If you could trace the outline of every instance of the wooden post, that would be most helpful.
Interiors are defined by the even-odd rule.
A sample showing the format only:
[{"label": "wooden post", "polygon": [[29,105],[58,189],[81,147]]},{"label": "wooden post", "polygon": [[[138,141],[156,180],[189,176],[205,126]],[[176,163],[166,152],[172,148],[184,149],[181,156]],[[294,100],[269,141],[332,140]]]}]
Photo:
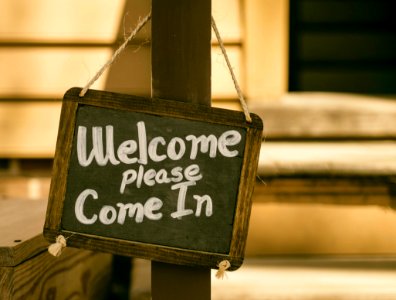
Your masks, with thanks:
[{"label": "wooden post", "polygon": [[[166,0],[152,0],[152,97],[211,105],[211,67],[210,52],[211,30],[211,0]],[[174,300],[181,299],[210,299],[211,286],[210,269],[189,267],[152,262],[152,299],[170,299]]]},{"label": "wooden post", "polygon": [[152,0],[152,96],[154,97],[211,105],[211,85],[210,81],[211,75],[210,47],[211,35],[211,0],[202,0],[198,1],[190,0],[169,0],[165,1],[157,0]]}]

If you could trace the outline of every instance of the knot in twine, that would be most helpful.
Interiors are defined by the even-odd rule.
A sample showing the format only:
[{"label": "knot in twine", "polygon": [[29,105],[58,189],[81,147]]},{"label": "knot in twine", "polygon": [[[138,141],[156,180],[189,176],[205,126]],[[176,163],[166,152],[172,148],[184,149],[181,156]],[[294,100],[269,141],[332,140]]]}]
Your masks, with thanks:
[{"label": "knot in twine", "polygon": [[48,252],[52,255],[56,257],[59,257],[66,246],[66,240],[64,236],[62,235],[58,235],[56,238],[56,242],[52,244],[48,247]]},{"label": "knot in twine", "polygon": [[219,268],[215,276],[219,279],[223,279],[226,274],[226,270],[232,266],[228,260],[222,260],[218,265]]}]

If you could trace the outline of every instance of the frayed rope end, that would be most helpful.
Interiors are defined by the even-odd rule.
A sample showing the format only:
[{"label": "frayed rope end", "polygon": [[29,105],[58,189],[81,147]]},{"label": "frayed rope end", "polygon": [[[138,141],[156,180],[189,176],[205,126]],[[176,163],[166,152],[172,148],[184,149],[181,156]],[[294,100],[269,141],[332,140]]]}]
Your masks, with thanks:
[{"label": "frayed rope end", "polygon": [[227,278],[226,271],[226,270],[230,268],[231,266],[230,262],[227,260],[222,260],[218,265],[218,271],[217,271],[215,276],[219,279],[223,279],[225,275]]},{"label": "frayed rope end", "polygon": [[66,246],[66,240],[64,236],[62,235],[60,235],[56,237],[56,242],[48,246],[48,252],[52,255],[56,257],[59,257]]},{"label": "frayed rope end", "polygon": [[87,89],[86,87],[82,89],[79,94],[79,97],[84,97],[88,89],[88,87]]}]

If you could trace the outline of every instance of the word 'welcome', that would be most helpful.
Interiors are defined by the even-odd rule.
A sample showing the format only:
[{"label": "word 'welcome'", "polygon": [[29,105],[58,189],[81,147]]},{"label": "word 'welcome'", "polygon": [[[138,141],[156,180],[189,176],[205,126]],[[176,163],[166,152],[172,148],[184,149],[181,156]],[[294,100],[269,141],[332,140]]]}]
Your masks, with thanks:
[{"label": "word 'welcome'", "polygon": [[114,129],[112,125],[105,126],[105,144],[103,137],[103,128],[99,126],[92,127],[92,148],[89,154],[87,152],[87,128],[84,126],[79,126],[77,136],[77,155],[79,164],[84,167],[89,166],[92,162],[94,158],[99,166],[104,166],[109,162],[114,165],[118,165],[121,162],[125,164],[132,164],[137,163],[145,165],[148,163],[149,159],[153,162],[162,162],[168,158],[174,161],[182,159],[186,154],[186,143],[190,143],[189,158],[195,160],[199,152],[204,153],[209,153],[209,158],[215,158],[218,152],[225,157],[234,157],[238,155],[238,150],[229,150],[229,147],[236,146],[241,140],[241,136],[239,132],[235,130],[229,130],[224,132],[218,138],[214,135],[202,136],[188,135],[183,138],[177,137],[173,137],[167,142],[164,137],[160,136],[154,137],[148,142],[145,123],[141,121],[137,123],[137,141],[132,139],[121,142],[116,151],[114,144]]}]

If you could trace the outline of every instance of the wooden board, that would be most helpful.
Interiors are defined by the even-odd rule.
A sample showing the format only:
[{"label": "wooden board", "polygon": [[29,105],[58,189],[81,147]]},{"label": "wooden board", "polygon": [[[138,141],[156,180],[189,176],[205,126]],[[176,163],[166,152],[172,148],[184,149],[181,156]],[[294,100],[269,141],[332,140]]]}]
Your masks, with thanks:
[{"label": "wooden board", "polygon": [[3,200],[0,200],[0,267],[10,267],[15,266],[33,256],[47,249],[48,243],[41,234],[45,217],[46,201]]},{"label": "wooden board", "polygon": [[396,135],[396,106],[395,97],[376,96],[363,94],[320,92],[292,92],[285,94],[276,101],[251,101],[249,109],[264,119],[266,123],[265,135],[267,139],[344,139],[395,139]]},{"label": "wooden board", "polygon": [[[92,90],[83,98],[77,97],[80,89],[74,88],[65,95],[61,118],[51,189],[44,234],[51,242],[61,233],[68,237],[68,245],[118,254],[134,256],[166,262],[195,266],[215,267],[223,259],[229,259],[234,270],[242,264],[251,204],[251,197],[255,180],[262,130],[262,121],[253,114],[253,124],[246,123],[243,113],[178,102],[142,98]],[[199,146],[198,138],[203,136],[208,145]]]},{"label": "wooden board", "polygon": [[110,287],[112,256],[108,254],[81,250],[77,249],[66,248],[62,254],[62,256],[57,258],[52,256],[46,251],[14,267],[0,267],[0,298],[3,300],[20,299],[108,299]]},{"label": "wooden board", "polygon": [[277,177],[273,178],[267,177],[263,178],[265,184],[257,182],[253,198],[254,203],[295,203],[304,204],[308,203],[321,204],[346,205],[364,205],[362,206],[374,205],[395,208],[396,197],[391,176],[373,176],[369,177],[359,176],[338,176],[334,174],[330,175],[314,176],[301,178],[301,176],[291,177]]},{"label": "wooden board", "polygon": [[335,175],[374,176],[393,176],[396,172],[396,141],[356,141],[340,142],[334,141],[332,142],[264,142],[260,154],[260,159],[258,173],[264,176],[271,175],[269,176],[277,175],[281,176],[288,175],[316,175],[320,174]]}]

